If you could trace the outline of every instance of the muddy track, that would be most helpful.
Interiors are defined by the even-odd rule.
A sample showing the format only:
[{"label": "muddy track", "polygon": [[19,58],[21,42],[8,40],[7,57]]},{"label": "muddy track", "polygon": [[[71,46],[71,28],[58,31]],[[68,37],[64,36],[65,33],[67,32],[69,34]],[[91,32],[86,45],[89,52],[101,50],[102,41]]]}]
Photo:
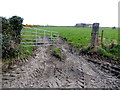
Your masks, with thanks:
[{"label": "muddy track", "polygon": [[[62,48],[63,51],[66,56],[66,59],[62,61],[52,56],[51,53],[54,47],[55,46],[42,47],[40,47],[38,48],[35,56],[28,59],[21,60],[16,66],[15,64],[11,66],[11,70],[9,70],[9,72],[3,74],[3,80],[2,84],[3,88],[120,88],[120,79],[119,79],[115,76],[114,76],[110,73],[102,71],[97,65],[88,61],[86,57],[80,56],[75,55],[68,52],[68,45],[66,44],[60,39],[57,45],[56,46],[58,48]],[[20,65],[18,64],[21,63]]]}]

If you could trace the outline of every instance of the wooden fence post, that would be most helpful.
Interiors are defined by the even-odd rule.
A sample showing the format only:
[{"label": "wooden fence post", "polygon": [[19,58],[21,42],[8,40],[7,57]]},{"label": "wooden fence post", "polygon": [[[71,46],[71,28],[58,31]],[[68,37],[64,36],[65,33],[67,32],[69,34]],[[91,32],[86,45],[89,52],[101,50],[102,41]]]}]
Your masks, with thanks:
[{"label": "wooden fence post", "polygon": [[44,35],[43,42],[45,46],[46,43],[46,31],[44,31]]},{"label": "wooden fence post", "polygon": [[51,33],[51,46],[53,44],[52,39],[52,30]]},{"label": "wooden fence post", "polygon": [[102,30],[101,37],[101,46],[103,46],[103,42],[104,30]]},{"label": "wooden fence post", "polygon": [[98,35],[99,27],[99,23],[93,23],[92,27],[91,40],[91,48],[94,48],[98,43]]},{"label": "wooden fence post", "polygon": [[38,44],[37,35],[37,29],[36,32],[36,46]]}]

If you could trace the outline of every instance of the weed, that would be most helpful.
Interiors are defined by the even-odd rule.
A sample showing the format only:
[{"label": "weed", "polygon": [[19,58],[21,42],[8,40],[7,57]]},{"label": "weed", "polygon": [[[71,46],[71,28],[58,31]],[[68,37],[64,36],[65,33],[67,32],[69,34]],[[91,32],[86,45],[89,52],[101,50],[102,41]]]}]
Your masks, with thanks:
[{"label": "weed", "polygon": [[62,53],[60,49],[61,48],[55,48],[52,53],[52,55],[58,58],[62,59]]}]

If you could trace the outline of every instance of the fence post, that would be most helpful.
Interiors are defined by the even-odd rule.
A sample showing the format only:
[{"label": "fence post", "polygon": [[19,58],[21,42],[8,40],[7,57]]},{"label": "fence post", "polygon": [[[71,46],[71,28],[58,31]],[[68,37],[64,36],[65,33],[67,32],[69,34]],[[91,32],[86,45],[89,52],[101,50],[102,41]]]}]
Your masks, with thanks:
[{"label": "fence post", "polygon": [[44,30],[44,39],[43,40],[45,46],[46,38],[45,40],[46,32]]},{"label": "fence post", "polygon": [[[0,72],[2,75],[2,18],[0,18]],[[1,89],[2,87],[2,78],[0,78],[0,84],[1,82],[0,87]]]},{"label": "fence post", "polygon": [[52,41],[52,30],[51,33],[51,44],[53,44]]},{"label": "fence post", "polygon": [[37,38],[37,29],[36,32],[36,47],[37,45],[37,41],[38,43]]},{"label": "fence post", "polygon": [[58,42],[59,34],[57,34],[56,43],[57,45]]},{"label": "fence post", "polygon": [[103,42],[104,30],[102,30],[101,37],[101,46],[103,46]]},{"label": "fence post", "polygon": [[99,23],[93,23],[92,27],[91,40],[91,48],[94,48],[98,43],[98,35],[99,27]]}]

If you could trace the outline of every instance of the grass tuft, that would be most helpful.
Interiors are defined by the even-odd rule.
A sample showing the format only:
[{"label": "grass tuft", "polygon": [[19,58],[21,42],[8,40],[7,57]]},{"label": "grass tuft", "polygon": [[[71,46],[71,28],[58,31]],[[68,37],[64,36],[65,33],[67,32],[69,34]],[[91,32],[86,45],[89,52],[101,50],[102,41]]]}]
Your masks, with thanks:
[{"label": "grass tuft", "polygon": [[60,49],[61,48],[55,48],[52,53],[52,55],[58,58],[62,59],[62,53]]}]

